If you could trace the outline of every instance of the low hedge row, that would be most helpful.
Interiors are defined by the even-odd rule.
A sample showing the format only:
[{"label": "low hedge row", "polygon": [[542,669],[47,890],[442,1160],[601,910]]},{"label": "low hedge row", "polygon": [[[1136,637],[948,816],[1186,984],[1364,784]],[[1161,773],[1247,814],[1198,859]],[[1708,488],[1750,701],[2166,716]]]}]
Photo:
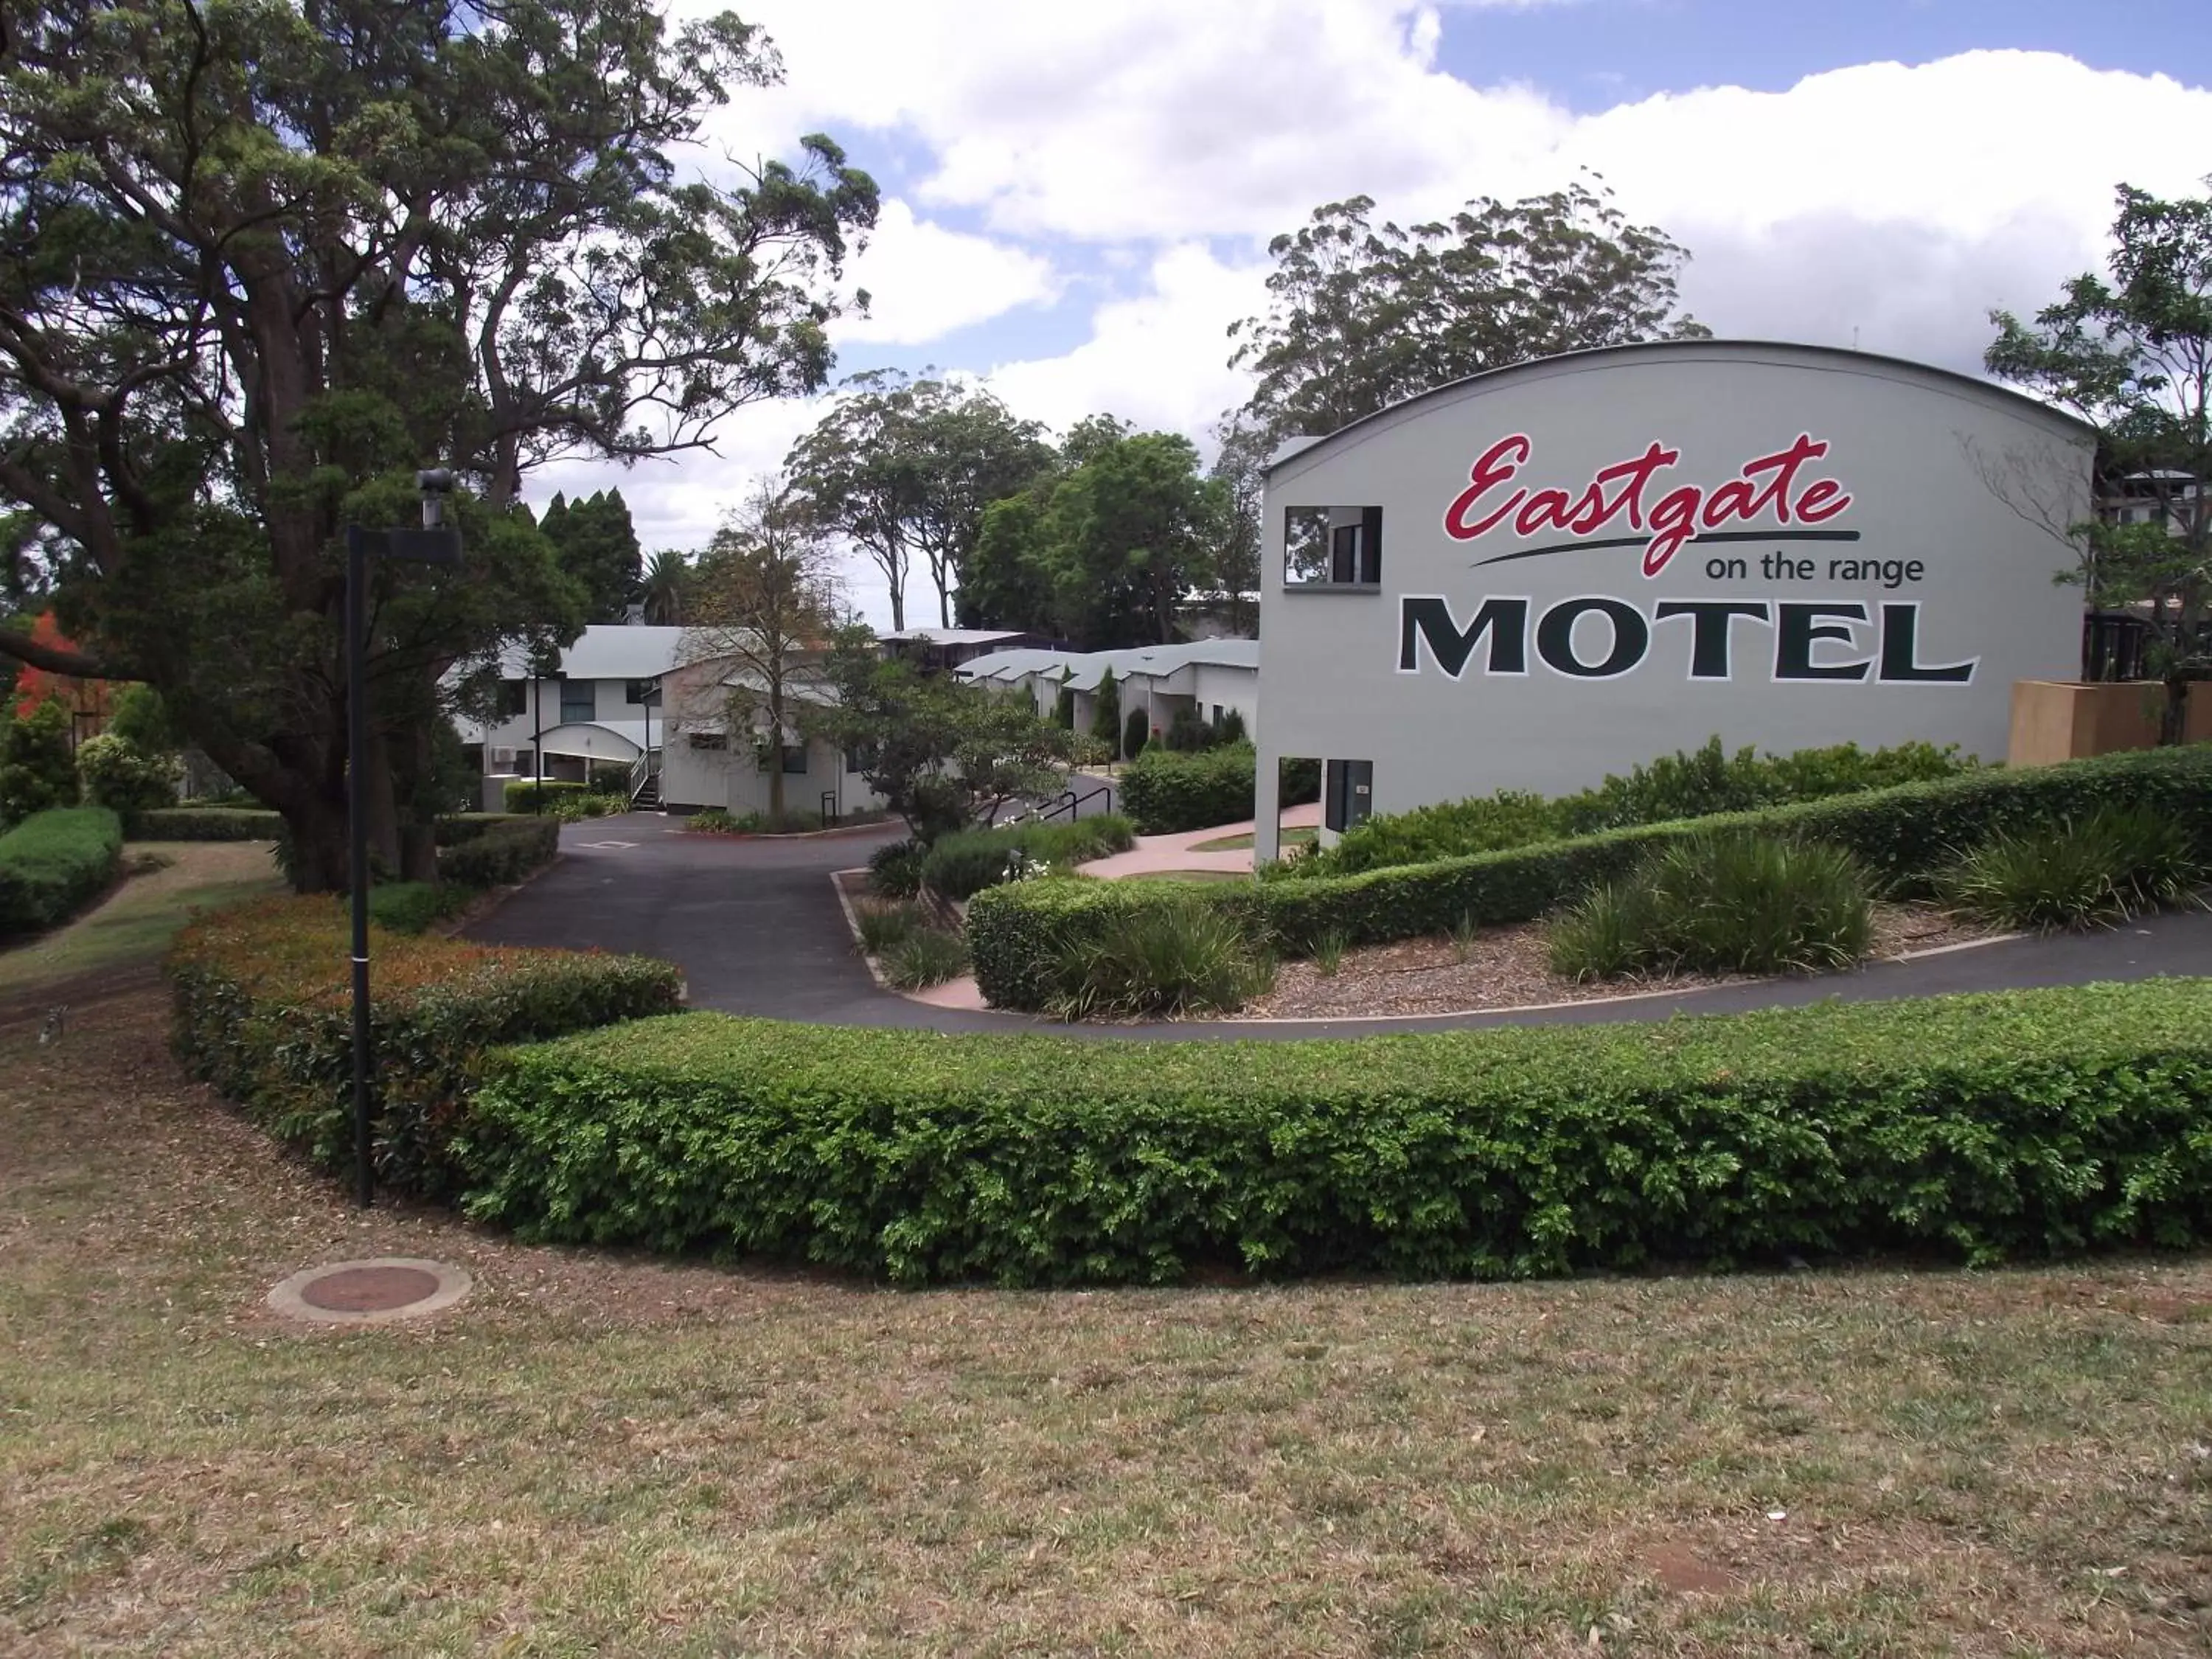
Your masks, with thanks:
[{"label": "low hedge row", "polygon": [[1018,852],[1035,861],[1056,866],[1076,863],[1127,849],[1134,842],[1130,820],[1116,814],[1064,822],[1031,823],[947,833],[930,845],[921,863],[924,884],[946,898],[963,902],[985,888],[1005,882],[1014,854]]},{"label": "low hedge row", "polygon": [[534,1239],[738,1252],[826,1263],[910,1284],[985,1279],[1012,1285],[1174,1280],[1194,1265],[1227,1261],[1273,1274],[1347,1269],[1422,1277],[1533,1275],[1674,1260],[1725,1264],[1796,1254],[1936,1249],[1980,1262],[2102,1247],[2191,1245],[2212,1231],[2212,981],[2172,981],[1882,1005],[1839,1005],[1650,1025],[1525,1028],[1333,1042],[1125,1043],[806,1027],[696,1014],[592,1033],[501,1055],[456,1149],[472,1181],[467,1211]]},{"label": "low hedge row", "polygon": [[558,853],[560,823],[556,817],[507,814],[460,839],[441,847],[436,863],[441,881],[471,887],[486,887],[516,883],[551,860]]},{"label": "low hedge row", "polygon": [[519,822],[532,822],[535,815],[505,812],[470,811],[441,815],[435,822],[435,841],[440,848],[457,846],[477,839],[492,830]]},{"label": "low hedge row", "polygon": [[[1256,755],[1250,743],[1237,743],[1194,752],[1150,747],[1129,764],[1118,782],[1120,803],[1140,835],[1170,834],[1248,822],[1255,816]],[[1318,761],[1289,758],[1282,762],[1281,805],[1293,805],[1318,800],[1322,781]]]},{"label": "low hedge row", "polygon": [[534,803],[550,808],[555,800],[566,797],[581,797],[592,791],[586,783],[550,779],[543,781],[526,779],[509,782],[504,786],[502,795],[504,805],[508,814],[532,812]]},{"label": "low hedge row", "polygon": [[123,836],[117,814],[100,807],[54,808],[34,813],[0,836],[0,941],[58,926],[103,892],[116,879]]},{"label": "low hedge row", "polygon": [[[681,980],[672,965],[643,959],[554,951],[490,948],[448,939],[401,934],[371,927],[372,1030],[378,1061],[373,1078],[377,1176],[386,1187],[429,1198],[453,1197],[459,1188],[448,1146],[489,1049],[677,1009]],[[289,896],[220,912],[191,923],[180,934],[166,963],[174,992],[173,1048],[189,1070],[244,1107],[257,1121],[328,1170],[344,1167],[351,1157],[349,983],[345,905],[327,896]]]},{"label": "low hedge row", "polygon": [[[1468,920],[1480,926],[1530,921],[1638,866],[1655,849],[1687,837],[1737,827],[1844,847],[1891,890],[1912,892],[1936,870],[1993,833],[2082,820],[2106,804],[2145,805],[2183,825],[2200,848],[2212,849],[2212,745],[2187,745],[2029,769],[1977,770],[1942,780],[1742,813],[1612,831],[1571,840],[1338,877],[1205,886],[1195,890],[1289,952],[1301,951],[1326,933],[1356,945],[1437,933]],[[980,990],[991,1004],[1030,1011],[1046,1006],[1057,960],[1071,942],[1096,938],[1109,919],[1130,907],[1188,900],[1188,884],[1048,882],[1018,884],[977,894],[968,912],[967,935]]]},{"label": "low hedge row", "polygon": [[125,838],[135,841],[272,841],[278,838],[283,823],[280,814],[272,810],[255,808],[179,806],[137,811],[128,817]]}]

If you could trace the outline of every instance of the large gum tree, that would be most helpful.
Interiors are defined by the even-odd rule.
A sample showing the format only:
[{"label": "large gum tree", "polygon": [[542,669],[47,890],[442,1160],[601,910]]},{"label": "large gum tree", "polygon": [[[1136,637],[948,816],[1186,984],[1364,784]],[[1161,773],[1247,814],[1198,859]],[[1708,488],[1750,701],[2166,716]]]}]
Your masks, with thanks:
[{"label": "large gum tree", "polygon": [[727,14],[672,29],[646,0],[0,0],[0,509],[21,509],[52,531],[54,600],[72,651],[0,630],[0,653],[57,672],[144,680],[160,690],[192,742],[289,823],[302,888],[335,887],[344,872],[345,714],[340,629],[343,528],[412,517],[411,470],[441,463],[462,475],[465,568],[377,567],[370,632],[374,738],[365,772],[377,852],[409,876],[430,871],[432,738],[437,720],[485,694],[502,649],[544,649],[575,636],[587,605],[518,500],[530,471],[564,457],[635,459],[708,446],[720,419],[746,403],[817,390],[830,376],[833,283],[849,240],[873,222],[878,191],[827,137],[805,138],[797,164],[687,167],[705,118],[738,90],[773,82],[779,64],[763,36]]}]

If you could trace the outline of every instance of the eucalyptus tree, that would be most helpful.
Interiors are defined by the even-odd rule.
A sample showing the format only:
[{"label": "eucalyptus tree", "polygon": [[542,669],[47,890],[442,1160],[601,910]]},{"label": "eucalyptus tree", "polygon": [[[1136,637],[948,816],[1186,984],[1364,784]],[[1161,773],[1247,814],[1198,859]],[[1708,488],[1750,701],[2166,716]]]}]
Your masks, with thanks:
[{"label": "eucalyptus tree", "polygon": [[339,633],[343,527],[400,521],[415,511],[406,475],[434,461],[461,474],[467,568],[379,567],[371,619],[374,739],[365,773],[380,849],[412,875],[434,856],[423,812],[439,717],[485,701],[502,647],[541,653],[575,636],[589,603],[519,504],[526,474],[578,454],[626,460],[706,447],[732,410],[826,383],[835,279],[849,240],[873,223],[877,187],[824,136],[804,138],[793,159],[705,169],[702,124],[731,96],[776,80],[780,64],[764,36],[726,14],[671,28],[648,0],[0,0],[0,508],[27,511],[58,538],[52,599],[76,651],[49,652],[0,630],[0,653],[63,672],[143,680],[157,687],[192,742],[289,823],[302,887],[335,886],[344,871],[344,708]]}]

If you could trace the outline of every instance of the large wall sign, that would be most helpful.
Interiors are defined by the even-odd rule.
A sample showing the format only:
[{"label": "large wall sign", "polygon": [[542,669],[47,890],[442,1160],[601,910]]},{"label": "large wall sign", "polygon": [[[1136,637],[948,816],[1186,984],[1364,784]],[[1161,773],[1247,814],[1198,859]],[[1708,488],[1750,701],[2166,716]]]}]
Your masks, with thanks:
[{"label": "large wall sign", "polygon": [[[1717,734],[1780,751],[1840,741],[1955,743],[1989,759],[2004,754],[2012,683],[2073,675],[2079,650],[2080,593],[2053,580],[2074,559],[2059,528],[2087,516],[2092,436],[2084,426],[2012,393],[1934,368],[1817,348],[1691,341],[1569,356],[1460,382],[1283,455],[1267,475],[1261,692],[1266,749],[1276,754],[1372,762],[1376,811],[1508,787],[1566,791]],[[1312,558],[1320,537],[1342,557]]]}]

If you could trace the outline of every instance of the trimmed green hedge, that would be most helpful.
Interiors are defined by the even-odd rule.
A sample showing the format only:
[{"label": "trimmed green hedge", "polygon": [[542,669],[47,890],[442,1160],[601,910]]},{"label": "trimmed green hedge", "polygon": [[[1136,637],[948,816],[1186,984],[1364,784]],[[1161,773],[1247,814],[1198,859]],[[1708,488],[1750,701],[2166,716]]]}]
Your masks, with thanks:
[{"label": "trimmed green hedge", "polygon": [[[1255,750],[1248,742],[1193,752],[1152,746],[1131,763],[1118,781],[1119,802],[1141,835],[1176,833],[1252,821],[1255,811]],[[1321,781],[1319,762],[1289,758],[1282,763],[1281,805],[1297,805],[1318,799]]]},{"label": "trimmed green hedge", "polygon": [[[397,933],[371,927],[372,1030],[377,1061],[372,1081],[377,1178],[389,1188],[434,1199],[455,1195],[459,1182],[448,1151],[489,1048],[677,1009],[682,984],[677,969],[662,962],[568,951],[491,948],[447,939]],[[347,1167],[351,1157],[349,984],[346,906],[327,896],[282,897],[214,913],[184,929],[166,963],[174,991],[173,1048],[188,1070],[243,1106],[255,1121],[329,1170]]]},{"label": "trimmed green hedge", "polygon": [[471,887],[487,887],[515,883],[553,860],[558,851],[560,820],[550,816],[508,815],[440,848],[436,860],[441,881]]},{"label": "trimmed green hedge", "polygon": [[120,822],[115,812],[100,807],[53,808],[33,814],[0,836],[0,941],[58,926],[98,896],[114,881],[118,868],[122,838]]},{"label": "trimmed green hedge", "polygon": [[435,823],[435,841],[440,848],[457,846],[477,839],[491,830],[510,823],[534,822],[538,815],[503,812],[469,811],[441,816]]},{"label": "trimmed green hedge", "polygon": [[476,890],[446,883],[403,882],[376,884],[370,889],[368,909],[372,924],[398,933],[422,934],[437,922],[459,914],[475,895]]},{"label": "trimmed green hedge", "polygon": [[254,808],[179,806],[142,811],[131,814],[126,823],[126,839],[137,841],[276,841],[282,832],[282,815],[272,810]]},{"label": "trimmed green hedge", "polygon": [[[1896,891],[1918,891],[1929,874],[1995,831],[2081,821],[2107,803],[2147,805],[2182,824],[2199,848],[2212,849],[2212,745],[2187,745],[2028,769],[1977,770],[1950,778],[1741,814],[1726,814],[1343,877],[1202,886],[1197,891],[1288,951],[1302,951],[1326,932],[1357,945],[1439,933],[1467,918],[1480,927],[1530,921],[1639,865],[1651,851],[1683,838],[1735,827],[1840,845],[1855,854],[1879,881]],[[1169,903],[1190,893],[1189,884],[1043,882],[988,890],[972,900],[966,921],[970,951],[981,994],[998,1007],[1033,1010],[1045,1006],[1057,957],[1069,941],[1095,938],[1112,915],[1131,905]]]},{"label": "trimmed green hedge", "polygon": [[1130,1043],[794,1026],[699,1013],[582,1036],[499,1056],[456,1150],[471,1180],[467,1211],[536,1239],[736,1252],[832,1264],[912,1284],[981,1279],[1012,1285],[1175,1280],[1194,1265],[1227,1261],[1274,1274],[1352,1269],[1422,1278],[1547,1274],[1666,1261],[1726,1264],[1796,1254],[1936,1249],[1979,1262],[2101,1248],[2191,1245],[2212,1232],[2212,981],[2189,980],[1887,1004],[1839,1005],[1650,1025],[1533,1027],[1346,1042]]},{"label": "trimmed green hedge", "polygon": [[580,798],[592,792],[586,783],[549,779],[542,781],[526,779],[506,783],[501,794],[507,814],[531,813],[534,802],[540,801],[549,810],[555,800],[565,797]]}]

